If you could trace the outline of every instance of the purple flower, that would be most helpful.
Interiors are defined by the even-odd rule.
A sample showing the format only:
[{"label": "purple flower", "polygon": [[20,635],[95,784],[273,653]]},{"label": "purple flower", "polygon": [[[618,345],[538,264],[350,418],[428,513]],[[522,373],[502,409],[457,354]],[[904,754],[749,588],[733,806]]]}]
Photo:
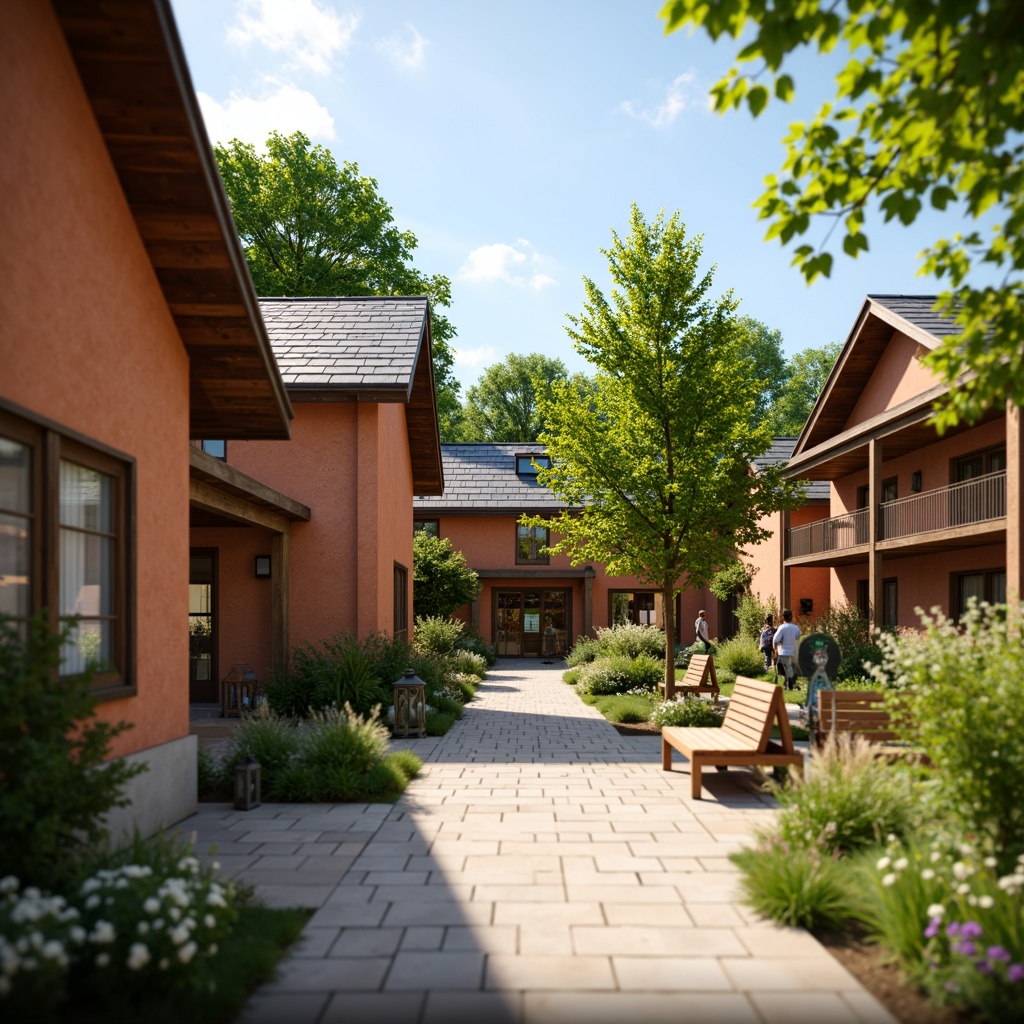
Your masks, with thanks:
[{"label": "purple flower", "polygon": [[989,947],[986,954],[989,960],[998,961],[1003,961],[1008,962],[1011,958],[1011,954],[1004,948],[1000,946]]},{"label": "purple flower", "polygon": [[969,921],[962,926],[961,935],[964,939],[975,939],[980,937],[983,933],[983,929],[977,922]]},{"label": "purple flower", "polygon": [[946,929],[946,935],[951,938],[955,937],[960,934],[960,924],[956,922],[951,922]]},{"label": "purple flower", "polygon": [[988,975],[992,973],[992,968],[986,959],[981,959],[976,964],[976,969],[980,974]]},{"label": "purple flower", "polygon": [[976,946],[972,941],[964,940],[952,947],[954,952],[967,956],[974,956],[976,953]]},{"label": "purple flower", "polygon": [[1018,964],[1011,964],[1007,971],[1007,977],[1010,982],[1015,983],[1024,980],[1024,965]]},{"label": "purple flower", "polygon": [[945,982],[945,988],[947,992],[955,993],[960,991],[960,986],[956,983],[950,980]]},{"label": "purple flower", "polygon": [[925,937],[929,939],[936,937],[938,933],[941,920],[937,917],[931,919],[927,928],[924,933]]}]

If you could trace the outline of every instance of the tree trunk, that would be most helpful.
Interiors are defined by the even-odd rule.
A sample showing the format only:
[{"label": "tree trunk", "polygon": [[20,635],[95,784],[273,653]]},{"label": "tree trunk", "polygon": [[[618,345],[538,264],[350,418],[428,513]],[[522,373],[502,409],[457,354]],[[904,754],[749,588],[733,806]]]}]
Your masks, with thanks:
[{"label": "tree trunk", "polygon": [[671,581],[663,587],[664,616],[665,622],[666,644],[665,691],[665,700],[673,700],[675,696],[675,670],[674,657],[675,615],[673,585]]}]

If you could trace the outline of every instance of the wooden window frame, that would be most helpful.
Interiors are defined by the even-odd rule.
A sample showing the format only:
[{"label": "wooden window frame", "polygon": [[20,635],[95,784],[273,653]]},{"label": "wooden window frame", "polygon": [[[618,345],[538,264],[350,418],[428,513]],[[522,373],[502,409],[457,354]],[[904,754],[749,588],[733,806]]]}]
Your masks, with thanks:
[{"label": "wooden window frame", "polygon": [[[200,440],[198,446],[204,453],[210,455],[211,458],[215,458],[226,463],[228,458],[228,444],[227,440],[212,438],[208,438]],[[221,456],[207,450],[206,446],[208,442],[213,442],[216,441],[224,445],[224,454]]]},{"label": "wooden window frame", "polygon": [[547,548],[550,542],[550,527],[526,527],[516,521],[515,526],[515,564],[530,566],[550,565],[550,554],[540,555],[533,559],[520,557],[520,529],[538,530],[543,529],[546,535],[542,544],[538,543],[538,550]]},{"label": "wooden window frame", "polygon": [[988,468],[991,460],[991,456],[998,452],[1003,452],[1005,461],[1006,444],[1004,442],[982,448],[951,458],[949,462],[949,481],[951,485],[958,482],[958,468],[960,464],[970,459],[981,457],[983,461],[982,475],[987,475],[993,471]]},{"label": "wooden window frame", "polygon": [[[542,453],[516,453],[515,458],[515,465],[516,475],[520,477],[537,478],[539,468],[549,469],[551,465],[550,456]],[[522,464],[526,468],[520,468]]]},{"label": "wooden window frame", "polygon": [[993,566],[991,567],[957,571],[950,573],[950,616],[957,624],[966,609],[959,606],[959,581],[962,576],[979,575],[983,576],[983,592],[982,600],[992,603],[991,588],[991,579],[996,574],[1006,574],[1006,566]]},{"label": "wooden window frame", "polygon": [[408,642],[409,636],[409,602],[408,593],[409,571],[408,567],[396,561],[393,565],[393,637]]},{"label": "wooden window frame", "polygon": [[49,625],[54,634],[61,630],[60,599],[60,461],[65,460],[104,473],[114,479],[113,514],[114,518],[113,613],[113,655],[116,671],[95,673],[91,690],[98,701],[115,700],[138,695],[136,652],[136,459],[126,454],[6,400],[0,398],[0,433],[32,448],[31,484],[33,507],[32,531],[30,535],[30,615],[46,609]]},{"label": "wooden window frame", "polygon": [[[440,520],[436,517],[414,517],[413,530],[414,535],[420,532],[426,533],[429,536],[440,538]],[[416,525],[430,523],[434,524],[436,532],[432,533],[425,529]]]}]

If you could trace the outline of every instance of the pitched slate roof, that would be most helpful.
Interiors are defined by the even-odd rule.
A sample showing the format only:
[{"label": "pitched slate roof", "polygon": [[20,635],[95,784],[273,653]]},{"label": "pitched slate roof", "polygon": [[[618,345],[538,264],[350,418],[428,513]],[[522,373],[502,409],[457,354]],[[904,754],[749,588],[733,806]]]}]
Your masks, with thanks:
[{"label": "pitched slate roof", "polygon": [[[766,466],[786,463],[792,455],[798,439],[794,437],[774,437],[770,449],[762,456],[753,460],[755,469],[760,469]],[[828,480],[812,480],[806,485],[805,492],[808,501],[830,500],[830,485]]]},{"label": "pitched slate roof", "polygon": [[414,498],[414,514],[421,515],[432,513],[489,514],[533,512],[558,512],[566,506],[556,500],[548,488],[540,486],[534,478],[520,478],[515,471],[515,455],[520,454],[544,454],[544,446],[534,443],[484,443],[480,444],[445,444],[441,446],[445,485],[443,497]]},{"label": "pitched slate roof", "polygon": [[902,295],[872,294],[867,297],[875,303],[884,307],[910,323],[938,338],[958,333],[959,329],[950,319],[935,312],[933,308],[937,300],[936,295]]},{"label": "pitched slate roof", "polygon": [[426,334],[429,316],[428,301],[425,297],[364,297],[260,298],[260,306],[281,375],[289,391],[347,390],[371,397],[407,400],[410,395],[418,355]]}]

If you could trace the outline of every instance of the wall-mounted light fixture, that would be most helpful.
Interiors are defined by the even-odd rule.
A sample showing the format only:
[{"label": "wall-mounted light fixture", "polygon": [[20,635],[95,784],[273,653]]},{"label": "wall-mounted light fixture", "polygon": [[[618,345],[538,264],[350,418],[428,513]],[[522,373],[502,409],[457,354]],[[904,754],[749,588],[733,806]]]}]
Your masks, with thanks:
[{"label": "wall-mounted light fixture", "polygon": [[255,577],[261,579],[270,579],[272,574],[271,567],[271,557],[267,555],[255,557]]},{"label": "wall-mounted light fixture", "polygon": [[922,471],[913,471],[911,479],[911,489],[913,493],[918,493],[922,491]]}]

